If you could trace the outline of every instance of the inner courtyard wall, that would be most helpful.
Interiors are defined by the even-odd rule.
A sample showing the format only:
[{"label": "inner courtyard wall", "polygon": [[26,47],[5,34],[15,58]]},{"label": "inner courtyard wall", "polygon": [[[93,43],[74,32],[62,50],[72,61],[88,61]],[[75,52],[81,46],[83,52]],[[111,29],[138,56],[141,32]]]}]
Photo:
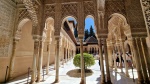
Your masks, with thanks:
[{"label": "inner courtyard wall", "polygon": [[14,25],[15,13],[15,4],[10,0],[0,0],[0,12],[1,10],[0,15],[0,82],[3,81],[4,81],[5,77],[6,67],[9,66],[10,57],[12,52],[12,41],[13,37],[12,37]]}]

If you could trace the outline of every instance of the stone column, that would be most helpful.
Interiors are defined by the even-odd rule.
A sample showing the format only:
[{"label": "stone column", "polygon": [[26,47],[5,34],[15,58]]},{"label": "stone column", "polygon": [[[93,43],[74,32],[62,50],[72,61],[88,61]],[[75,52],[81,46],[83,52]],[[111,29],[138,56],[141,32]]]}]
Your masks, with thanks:
[{"label": "stone column", "polygon": [[103,58],[102,47],[102,43],[100,38],[98,38],[99,50],[100,63],[101,76],[101,80],[100,78],[101,82],[100,80],[101,84],[105,84],[105,78],[104,67]]},{"label": "stone column", "polygon": [[48,52],[47,57],[47,64],[46,69],[46,73],[48,76],[49,70],[50,58],[50,42],[47,42],[47,54]]},{"label": "stone column", "polygon": [[59,52],[60,54],[59,49],[59,45],[60,37],[56,37],[55,40],[56,38],[56,54],[55,58],[56,68],[56,72],[55,79],[54,83],[58,83],[59,81],[59,60],[60,62],[59,57]]},{"label": "stone column", "polygon": [[141,43],[142,43],[140,39],[141,38],[136,38],[136,41],[138,53],[136,54],[139,54],[139,59],[140,61],[143,74],[142,73],[145,83],[148,84],[150,83],[149,80],[147,72],[146,64],[144,59],[144,55],[142,51],[143,50],[142,47]]},{"label": "stone column", "polygon": [[67,56],[68,52],[67,54],[67,48],[65,48],[66,54],[65,52],[66,57],[65,58],[65,62],[67,62]]},{"label": "stone column", "polygon": [[38,63],[38,67],[37,71],[38,69],[37,74],[37,82],[40,82],[42,75],[42,67],[43,57],[43,53],[44,43],[45,37],[42,37],[41,35],[39,45],[39,56]]},{"label": "stone column", "polygon": [[113,53],[114,65],[115,71],[117,71],[116,59],[115,48],[114,44],[115,46],[114,42],[112,45]]},{"label": "stone column", "polygon": [[134,59],[136,63],[135,62],[137,71],[138,77],[138,84],[144,84],[144,82],[142,74],[141,66],[138,53],[137,48],[136,40],[137,39],[133,38],[133,44],[131,41],[131,47],[133,48],[134,58]]},{"label": "stone column", "polygon": [[124,46],[124,42],[126,41],[122,40],[121,39],[120,45],[121,43],[120,47],[121,45],[123,56],[125,68],[125,72],[127,77],[129,77],[128,69],[128,65],[126,59],[126,55]]},{"label": "stone column", "polygon": [[13,44],[12,55],[10,59],[9,69],[8,76],[8,80],[9,82],[12,78],[13,80],[13,73],[15,60],[16,54],[15,56],[16,52],[16,46],[19,40],[19,38],[14,38],[13,40]]},{"label": "stone column", "polygon": [[85,77],[85,72],[84,63],[83,50],[83,39],[81,37],[80,42],[80,58],[81,64],[80,62],[81,66],[81,80],[80,84],[86,84]]},{"label": "stone column", "polygon": [[146,44],[146,39],[144,38],[139,39],[141,40],[142,50],[145,62],[146,62],[147,67],[149,75],[149,79],[150,77],[150,59],[149,61],[150,57],[150,54],[149,56],[147,45],[146,46],[147,42]]},{"label": "stone column", "polygon": [[29,84],[35,84],[36,78],[36,74],[37,76],[36,72],[37,74],[37,68],[36,64],[37,58],[39,54],[39,39],[40,41],[39,37],[41,36],[35,35],[37,36],[33,36],[34,42],[34,48],[33,57],[32,70],[31,79],[31,83]]},{"label": "stone column", "polygon": [[104,37],[103,40],[104,44],[103,42],[104,46],[104,53],[106,66],[106,71],[107,75],[106,73],[107,79],[107,83],[110,84],[111,84],[111,81],[109,68],[108,56],[107,51],[107,46],[106,39]]},{"label": "stone column", "polygon": [[110,43],[109,45],[107,44],[108,46],[107,47],[108,55],[109,65],[112,69],[113,67],[113,63],[112,50],[112,45]]},{"label": "stone column", "polygon": [[122,65],[121,55],[121,51],[119,43],[117,43],[117,47],[119,59],[119,61],[121,72],[123,72]]}]

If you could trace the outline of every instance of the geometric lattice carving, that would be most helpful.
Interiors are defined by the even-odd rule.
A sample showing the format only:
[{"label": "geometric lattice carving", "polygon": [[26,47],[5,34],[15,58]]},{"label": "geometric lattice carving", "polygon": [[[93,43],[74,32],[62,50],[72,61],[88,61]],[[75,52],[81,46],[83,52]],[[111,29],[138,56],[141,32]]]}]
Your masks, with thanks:
[{"label": "geometric lattice carving", "polygon": [[95,6],[93,1],[85,1],[84,4],[84,16],[86,17],[88,15],[93,15],[94,18],[95,12],[94,14],[95,10]]},{"label": "geometric lattice carving", "polygon": [[[140,28],[144,29],[142,28],[146,29],[145,26],[143,15],[140,2],[139,0],[132,0],[131,3],[132,3],[127,10],[128,12],[128,20],[129,18],[131,28],[135,28],[135,29],[139,28],[142,29]],[[135,30],[135,32],[136,32],[136,31]]]},{"label": "geometric lattice carving", "polygon": [[63,18],[67,16],[74,16],[76,19],[77,15],[77,3],[70,3],[66,4],[62,4],[61,7],[62,18]]},{"label": "geometric lattice carving", "polygon": [[108,17],[112,14],[115,13],[119,13],[125,15],[126,15],[125,9],[125,5],[124,1],[106,1],[105,5],[106,4],[105,12],[107,13],[107,17]]},{"label": "geometric lattice carving", "polygon": [[144,11],[146,19],[146,22],[148,26],[148,27],[150,31],[150,1],[146,0],[142,0],[143,11]]},{"label": "geometric lattice carving", "polygon": [[15,9],[13,5],[12,7],[12,2],[9,0],[0,0],[0,12],[1,10],[0,17],[0,56],[9,56],[9,50],[11,50],[11,47],[9,47],[13,45],[11,45],[11,41],[10,37],[12,37],[12,32],[14,24],[13,26],[14,22],[15,12]]},{"label": "geometric lattice carving", "polygon": [[23,19],[25,18],[29,18],[30,20],[30,17],[29,12],[25,9],[21,9],[23,10],[18,10],[18,15],[19,13],[18,18],[18,22],[19,22]]},{"label": "geometric lattice carving", "polygon": [[45,19],[49,17],[53,17],[54,19],[55,15],[55,5],[45,5],[44,14],[45,12]]}]

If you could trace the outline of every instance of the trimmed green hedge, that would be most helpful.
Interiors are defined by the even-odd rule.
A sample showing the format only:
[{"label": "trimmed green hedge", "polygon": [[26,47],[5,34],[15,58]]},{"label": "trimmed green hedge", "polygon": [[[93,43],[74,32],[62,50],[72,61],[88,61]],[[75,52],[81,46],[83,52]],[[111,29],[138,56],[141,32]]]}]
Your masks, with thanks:
[{"label": "trimmed green hedge", "polygon": [[[87,53],[83,53],[84,56],[85,68],[90,67],[95,64],[95,60],[92,55]],[[80,54],[76,54],[73,60],[73,64],[77,67],[80,67],[81,64],[79,63],[81,62],[80,59]]]}]

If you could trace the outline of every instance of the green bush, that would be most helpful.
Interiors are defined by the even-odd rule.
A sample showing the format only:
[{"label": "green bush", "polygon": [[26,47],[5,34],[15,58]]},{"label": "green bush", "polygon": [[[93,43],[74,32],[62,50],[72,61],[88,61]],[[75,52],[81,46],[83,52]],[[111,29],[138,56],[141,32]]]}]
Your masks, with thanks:
[{"label": "green bush", "polygon": [[[83,53],[85,65],[85,68],[90,67],[95,64],[95,61],[92,55],[87,53]],[[77,67],[80,67],[81,64],[79,63],[81,62],[80,59],[80,54],[76,54],[73,60],[73,64]]]}]

